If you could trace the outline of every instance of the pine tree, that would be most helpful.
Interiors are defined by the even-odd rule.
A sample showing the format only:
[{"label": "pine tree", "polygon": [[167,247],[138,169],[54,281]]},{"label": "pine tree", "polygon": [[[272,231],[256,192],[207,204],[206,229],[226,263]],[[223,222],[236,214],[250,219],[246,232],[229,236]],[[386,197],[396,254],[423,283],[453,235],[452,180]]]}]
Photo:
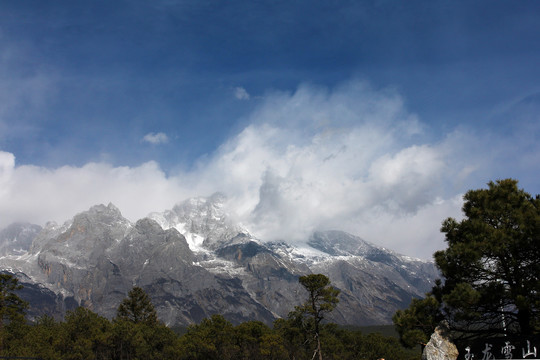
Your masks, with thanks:
[{"label": "pine tree", "polygon": [[156,311],[149,297],[142,288],[135,286],[129,293],[127,298],[125,298],[119,306],[117,312],[117,319],[128,321],[134,323],[144,323],[148,325],[157,325],[158,323]]},{"label": "pine tree", "polygon": [[299,278],[299,281],[308,292],[308,300],[301,306],[297,306],[292,316],[307,316],[307,327],[312,333],[317,345],[314,355],[318,353],[320,360],[322,360],[322,355],[320,337],[320,322],[324,319],[326,314],[332,311],[336,306],[339,301],[338,296],[340,291],[331,286],[329,278],[322,274],[310,274]]},{"label": "pine tree", "polygon": [[394,320],[403,342],[421,339],[434,320],[444,317],[455,337],[463,339],[477,337],[518,334],[524,336],[540,333],[540,196],[533,197],[518,186],[518,182],[512,178],[488,183],[488,189],[470,190],[465,195],[463,209],[464,217],[460,222],[450,217],[444,221],[441,230],[445,235],[448,246],[446,250],[439,251],[434,254],[435,261],[445,281],[438,281],[426,300],[413,302],[409,309],[397,313]]},{"label": "pine tree", "polygon": [[15,292],[22,289],[24,287],[18,283],[18,280],[13,274],[3,273],[0,276],[0,354],[2,354],[5,345],[4,341],[6,338],[6,332],[10,327],[12,331],[19,325],[24,325],[26,312],[28,305],[28,303],[20,298]]},{"label": "pine tree", "polygon": [[518,188],[516,180],[508,179],[488,183],[488,189],[473,190],[465,193],[463,210],[465,218],[459,222],[449,217],[443,224],[442,230],[446,235],[447,249],[434,254],[436,263],[445,279],[445,283],[433,289],[433,293],[443,305],[443,312],[448,315],[452,326],[458,330],[468,333],[493,334],[515,333],[526,336],[540,330],[540,199],[538,195],[534,198],[523,190]]}]

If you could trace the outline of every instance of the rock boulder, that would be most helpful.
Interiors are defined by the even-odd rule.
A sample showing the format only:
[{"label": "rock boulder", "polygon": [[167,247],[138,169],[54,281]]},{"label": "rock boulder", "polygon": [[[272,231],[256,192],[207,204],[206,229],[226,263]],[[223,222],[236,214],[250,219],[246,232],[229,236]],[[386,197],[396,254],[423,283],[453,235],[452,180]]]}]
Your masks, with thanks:
[{"label": "rock boulder", "polygon": [[422,355],[422,360],[456,360],[459,354],[456,346],[450,340],[446,334],[446,326],[438,326],[435,330],[425,348]]}]

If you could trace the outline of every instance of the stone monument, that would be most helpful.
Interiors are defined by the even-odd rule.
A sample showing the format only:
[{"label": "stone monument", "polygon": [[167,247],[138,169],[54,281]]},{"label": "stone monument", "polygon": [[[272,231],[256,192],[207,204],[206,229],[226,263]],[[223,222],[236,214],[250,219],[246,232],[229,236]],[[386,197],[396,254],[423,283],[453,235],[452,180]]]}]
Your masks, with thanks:
[{"label": "stone monument", "polygon": [[436,328],[429,341],[425,347],[422,354],[422,360],[456,360],[459,353],[456,346],[450,340],[447,335],[447,328],[445,324],[441,324]]}]

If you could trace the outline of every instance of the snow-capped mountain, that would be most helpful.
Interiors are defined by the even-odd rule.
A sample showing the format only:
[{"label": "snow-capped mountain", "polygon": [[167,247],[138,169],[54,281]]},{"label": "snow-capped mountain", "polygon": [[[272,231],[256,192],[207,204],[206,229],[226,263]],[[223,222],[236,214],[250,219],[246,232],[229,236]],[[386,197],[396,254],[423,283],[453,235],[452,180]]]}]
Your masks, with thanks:
[{"label": "snow-capped mountain", "polygon": [[[50,223],[42,229],[28,225],[1,231],[0,270],[16,273],[25,287],[24,294],[34,306],[30,314],[38,314],[41,307],[60,316],[65,310],[81,305],[108,317],[114,317],[118,305],[134,284],[143,287],[150,295],[162,320],[171,325],[197,322],[217,312],[236,323],[248,320],[258,320],[268,323],[279,317],[284,317],[306,298],[305,290],[298,284],[298,277],[313,272],[328,275],[333,285],[341,290],[339,305],[332,314],[332,320],[341,324],[358,325],[390,323],[392,314],[398,309],[406,307],[413,297],[423,296],[431,287],[437,273],[433,263],[409,258],[369,243],[358,237],[339,231],[315,232],[302,247],[285,243],[268,243],[256,238],[229,217],[224,206],[226,199],[220,193],[210,197],[189,199],[162,213],[153,213],[135,223],[128,222],[114,205],[97,205],[61,225]],[[10,246],[24,235],[26,246]]]},{"label": "snow-capped mountain", "polygon": [[174,206],[172,210],[168,210],[162,213],[151,213],[148,217],[159,223],[163,229],[167,229],[174,228],[184,235],[191,249],[196,252],[200,251],[205,252],[209,250],[215,250],[232,243],[240,239],[247,237],[254,240],[248,232],[239,225],[232,222],[229,218],[224,210],[225,196],[220,193],[216,193],[208,198],[201,197],[189,199]]}]

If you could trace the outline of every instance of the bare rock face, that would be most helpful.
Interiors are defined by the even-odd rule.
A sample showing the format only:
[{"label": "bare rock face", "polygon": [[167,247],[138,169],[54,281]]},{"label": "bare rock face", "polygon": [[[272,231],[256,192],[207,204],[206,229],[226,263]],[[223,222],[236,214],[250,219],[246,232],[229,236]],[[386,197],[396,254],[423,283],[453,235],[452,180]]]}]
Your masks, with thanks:
[{"label": "bare rock face", "polygon": [[424,349],[422,356],[422,360],[457,360],[459,353],[456,346],[450,340],[445,334],[445,326],[438,326],[435,330],[430,339],[430,340]]},{"label": "bare rock face", "polygon": [[114,317],[118,305],[134,285],[142,287],[151,297],[160,319],[170,325],[188,325],[218,313],[234,323],[257,320],[270,324],[277,318],[283,318],[306,299],[307,294],[298,281],[298,277],[311,273],[322,273],[329,277],[333,285],[341,291],[339,305],[328,320],[344,325],[369,325],[390,323],[395,311],[406,307],[413,298],[420,297],[432,287],[432,282],[438,275],[433,263],[403,256],[341,231],[318,231],[300,248],[286,242],[270,243],[255,237],[227,214],[224,195],[216,194],[208,198],[189,199],[162,213],[155,213],[134,223],[126,219],[114,205],[98,205],[76,215],[62,225],[50,223],[43,228],[31,225],[15,226],[0,232],[0,271],[15,273],[26,288],[21,296],[31,304],[30,314],[35,317],[45,313],[61,318],[65,311],[81,305],[109,318]]}]

